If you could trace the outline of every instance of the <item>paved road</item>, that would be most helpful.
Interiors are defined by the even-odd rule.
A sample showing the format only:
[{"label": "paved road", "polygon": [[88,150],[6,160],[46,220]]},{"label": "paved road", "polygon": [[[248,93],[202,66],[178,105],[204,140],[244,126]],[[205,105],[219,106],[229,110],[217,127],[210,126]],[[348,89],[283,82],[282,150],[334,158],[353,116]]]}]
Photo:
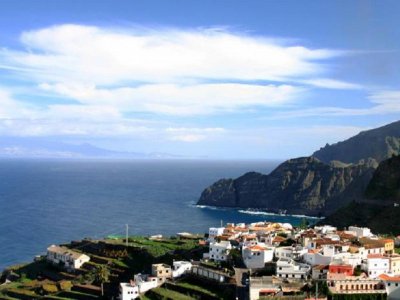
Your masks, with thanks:
[{"label": "paved road", "polygon": [[235,278],[237,287],[236,290],[236,299],[239,300],[248,300],[249,298],[249,290],[248,286],[244,285],[243,284],[243,275],[247,278],[248,269],[242,268],[234,268],[235,272]]}]

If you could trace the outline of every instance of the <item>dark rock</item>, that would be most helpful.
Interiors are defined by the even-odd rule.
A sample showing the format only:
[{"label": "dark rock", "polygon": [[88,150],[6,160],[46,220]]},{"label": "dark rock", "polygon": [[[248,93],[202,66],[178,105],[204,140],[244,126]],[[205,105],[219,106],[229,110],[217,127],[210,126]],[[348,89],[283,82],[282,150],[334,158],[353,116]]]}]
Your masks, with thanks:
[{"label": "dark rock", "polygon": [[367,183],[371,176],[362,176],[368,174],[372,174],[373,167],[368,163],[364,162],[356,165],[351,165],[344,167],[337,167],[326,164],[313,157],[304,157],[290,160],[283,163],[268,175],[252,172],[235,179],[223,179],[204,190],[198,203],[200,205],[206,205],[224,207],[253,208],[267,209],[272,212],[278,212],[285,211],[292,214],[325,215],[338,207],[334,204],[338,201],[343,202],[339,197],[348,187],[360,185],[366,187],[360,182]]},{"label": "dark rock", "polygon": [[346,163],[355,163],[363,159],[372,158],[379,162],[391,157],[394,153],[396,155],[400,154],[400,120],[382,127],[366,131],[361,132],[357,135],[346,140],[332,145],[327,144],[327,145],[314,153],[313,156],[316,157],[322,161],[328,163],[334,160],[340,161]]}]

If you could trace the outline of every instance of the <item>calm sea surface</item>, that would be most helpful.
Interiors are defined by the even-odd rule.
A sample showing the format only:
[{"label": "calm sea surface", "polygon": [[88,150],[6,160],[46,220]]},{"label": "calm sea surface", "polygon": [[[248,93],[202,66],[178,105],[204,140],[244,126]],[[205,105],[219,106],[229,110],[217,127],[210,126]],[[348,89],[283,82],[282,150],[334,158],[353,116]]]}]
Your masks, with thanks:
[{"label": "calm sea surface", "polygon": [[236,177],[248,171],[256,171],[268,173],[280,163],[276,161],[190,161],[186,160],[116,161],[101,161],[11,160],[0,160],[0,271],[7,266],[32,260],[34,256],[45,252],[48,245],[86,237],[99,238],[113,234],[124,234],[125,224],[129,224],[131,234],[151,235],[160,233],[168,236],[182,231],[197,232],[206,232],[209,226],[218,226],[221,219],[225,222],[251,222],[263,220],[298,223],[300,218],[285,216],[276,216],[249,214],[233,210],[219,210],[204,208],[194,206],[203,189],[218,179]]}]

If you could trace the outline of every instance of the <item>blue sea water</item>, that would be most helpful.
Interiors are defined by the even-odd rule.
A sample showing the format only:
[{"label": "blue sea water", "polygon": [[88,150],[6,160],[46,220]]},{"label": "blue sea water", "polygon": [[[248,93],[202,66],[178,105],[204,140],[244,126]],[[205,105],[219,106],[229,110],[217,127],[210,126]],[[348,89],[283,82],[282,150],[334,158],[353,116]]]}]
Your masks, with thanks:
[{"label": "blue sea water", "polygon": [[218,179],[236,177],[248,171],[256,171],[268,173],[280,163],[276,161],[215,161],[193,160],[38,160],[0,160],[0,271],[10,265],[31,261],[35,255],[44,253],[49,245],[86,237],[99,238],[112,234],[122,235],[125,231],[125,224],[129,224],[131,235],[173,234],[184,231],[203,233],[211,226],[218,226],[221,219],[225,222],[251,222],[263,220],[297,223],[302,219],[289,216],[277,216],[247,213],[246,211],[200,208],[195,205],[203,189]]}]

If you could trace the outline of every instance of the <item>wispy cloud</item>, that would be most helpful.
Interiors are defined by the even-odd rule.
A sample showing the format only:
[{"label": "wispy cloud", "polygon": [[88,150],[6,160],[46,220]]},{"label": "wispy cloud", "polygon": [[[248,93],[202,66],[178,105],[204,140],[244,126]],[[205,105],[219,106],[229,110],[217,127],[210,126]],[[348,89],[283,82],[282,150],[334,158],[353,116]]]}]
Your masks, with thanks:
[{"label": "wispy cloud", "polygon": [[312,76],[324,72],[324,68],[317,62],[337,56],[341,52],[325,49],[311,49],[297,45],[282,45],[280,40],[269,39],[237,33],[233,33],[219,29],[196,29],[192,30],[172,29],[157,29],[133,28],[121,30],[78,25],[62,25],[23,33],[21,40],[27,51],[2,50],[3,65],[34,70],[30,75],[39,81],[83,82],[98,84],[119,84],[126,81],[153,82],[180,82],[189,78],[198,79],[283,80],[289,77],[304,76]]},{"label": "wispy cloud", "polygon": [[165,130],[167,134],[168,139],[173,141],[190,142],[189,143],[202,141],[208,138],[218,136],[219,136],[227,131],[223,128],[218,127],[214,128],[188,128],[180,127],[176,128],[170,127]]},{"label": "wispy cloud", "polygon": [[[115,113],[132,112],[141,112],[172,115],[184,115],[211,114],[237,110],[254,106],[275,106],[284,105],[299,98],[307,88],[303,85],[331,88],[358,88],[353,84],[336,81],[332,79],[317,79],[327,73],[326,62],[345,53],[328,49],[313,49],[281,40],[234,32],[219,28],[183,29],[159,28],[155,29],[134,27],[122,29],[66,24],[25,32],[21,36],[22,50],[4,48],[0,50],[0,65],[21,78],[36,85],[43,91],[55,96],[63,96],[96,110],[107,107]],[[77,111],[79,107],[68,108],[64,106],[66,113]],[[53,112],[61,107],[52,107]]]},{"label": "wispy cloud", "polygon": [[279,106],[288,103],[300,96],[303,89],[298,87],[294,87],[289,85],[256,85],[232,83],[220,83],[216,84],[176,85],[178,84],[148,84],[137,87],[112,88],[106,89],[93,86],[56,84],[52,85],[48,84],[41,84],[40,89],[67,97],[81,102],[86,105],[104,105],[113,106],[122,112],[146,112],[162,114],[181,115],[210,114],[254,106]]},{"label": "wispy cloud", "polygon": [[369,107],[361,108],[334,107],[332,106],[328,107],[324,106],[312,108],[294,110],[290,110],[277,113],[269,119],[303,118],[318,116],[323,117],[346,117],[357,116],[380,115],[400,114],[400,91],[396,90],[383,90],[372,92],[367,96]]}]

